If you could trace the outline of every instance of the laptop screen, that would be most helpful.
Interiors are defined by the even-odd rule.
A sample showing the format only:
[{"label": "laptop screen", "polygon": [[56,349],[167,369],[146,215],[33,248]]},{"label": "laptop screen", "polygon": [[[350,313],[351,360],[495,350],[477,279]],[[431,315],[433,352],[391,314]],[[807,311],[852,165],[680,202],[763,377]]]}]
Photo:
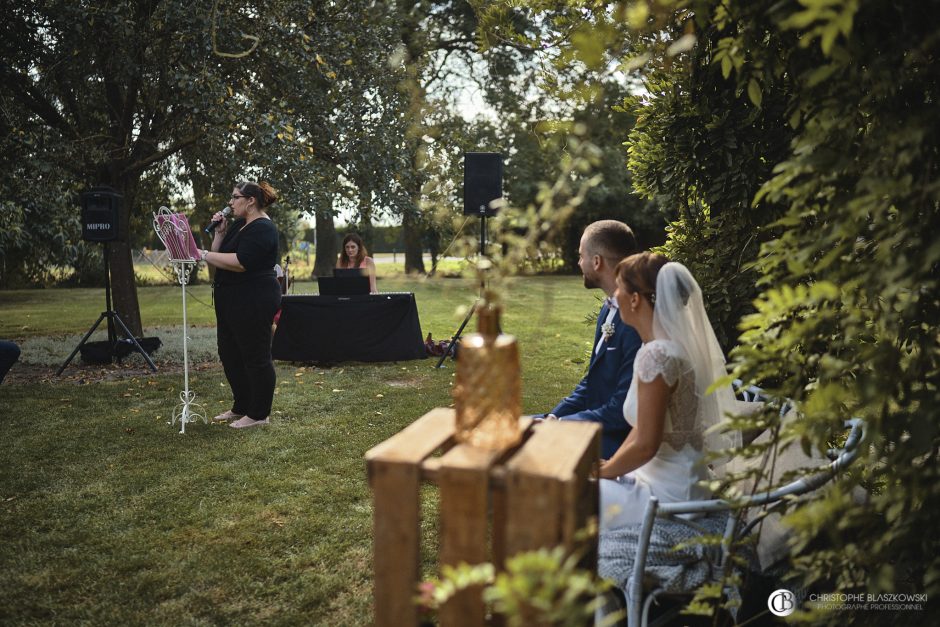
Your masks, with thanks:
[{"label": "laptop screen", "polygon": [[317,277],[319,291],[320,295],[341,296],[364,295],[370,294],[369,285],[369,278],[365,276],[351,276]]},{"label": "laptop screen", "polygon": [[362,269],[356,268],[335,268],[333,272],[333,277],[351,277],[364,276]]}]

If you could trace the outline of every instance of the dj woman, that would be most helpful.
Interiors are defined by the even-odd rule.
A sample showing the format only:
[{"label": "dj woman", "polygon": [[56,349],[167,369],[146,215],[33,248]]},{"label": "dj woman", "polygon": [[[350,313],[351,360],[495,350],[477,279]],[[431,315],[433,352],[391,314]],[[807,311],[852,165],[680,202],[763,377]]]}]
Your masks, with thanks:
[{"label": "dj woman", "polygon": [[359,235],[354,233],[347,233],[343,239],[342,245],[342,249],[337,261],[336,267],[340,269],[359,269],[369,277],[370,291],[373,294],[377,292],[376,283],[376,272],[374,260],[369,256],[363,241]]}]

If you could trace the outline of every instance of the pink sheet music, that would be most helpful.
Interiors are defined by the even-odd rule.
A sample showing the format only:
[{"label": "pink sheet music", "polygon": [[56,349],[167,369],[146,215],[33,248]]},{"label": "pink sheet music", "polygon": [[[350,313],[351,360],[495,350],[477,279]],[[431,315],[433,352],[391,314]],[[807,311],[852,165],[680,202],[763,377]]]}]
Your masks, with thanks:
[{"label": "pink sheet music", "polygon": [[159,226],[159,233],[168,250],[170,261],[197,261],[201,258],[200,250],[196,243],[186,216],[180,213],[158,214],[156,218]]}]

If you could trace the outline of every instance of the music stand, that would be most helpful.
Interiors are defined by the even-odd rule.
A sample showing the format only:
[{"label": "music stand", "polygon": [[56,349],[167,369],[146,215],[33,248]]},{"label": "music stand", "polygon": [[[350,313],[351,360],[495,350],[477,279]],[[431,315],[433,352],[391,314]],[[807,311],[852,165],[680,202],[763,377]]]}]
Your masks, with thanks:
[{"label": "music stand", "polygon": [[181,425],[180,434],[185,434],[186,423],[201,419],[205,423],[209,423],[201,405],[195,402],[195,394],[189,388],[188,359],[188,330],[186,296],[186,287],[191,273],[198,263],[200,252],[195,242],[186,216],[179,213],[172,213],[167,207],[162,207],[154,213],[153,226],[159,238],[166,248],[170,262],[176,272],[182,293],[183,334],[184,388],[180,395],[180,402],[174,411],[169,424],[174,425],[178,419]]},{"label": "music stand", "polygon": [[83,347],[102,321],[107,317],[107,324],[109,355],[113,358],[118,341],[115,329],[115,322],[122,328],[126,342],[130,342],[135,350],[141,354],[152,371],[156,372],[157,368],[147,352],[141,346],[134,335],[128,328],[116,311],[112,310],[109,253],[109,243],[103,242],[103,252],[105,272],[106,308],[86,333],[69,356],[56,372],[55,376],[59,376]]}]

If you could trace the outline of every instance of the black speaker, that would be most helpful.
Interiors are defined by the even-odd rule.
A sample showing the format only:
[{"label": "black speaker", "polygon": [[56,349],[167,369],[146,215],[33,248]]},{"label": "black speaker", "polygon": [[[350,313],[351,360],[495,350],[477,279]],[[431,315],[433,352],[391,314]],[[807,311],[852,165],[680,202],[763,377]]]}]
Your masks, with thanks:
[{"label": "black speaker", "polygon": [[503,161],[500,153],[464,153],[464,215],[479,215],[494,216],[498,210],[489,204],[494,200],[502,198]]},{"label": "black speaker", "polygon": [[113,241],[118,239],[119,215],[123,196],[110,187],[96,187],[81,194],[82,239],[86,241],[97,242]]}]

